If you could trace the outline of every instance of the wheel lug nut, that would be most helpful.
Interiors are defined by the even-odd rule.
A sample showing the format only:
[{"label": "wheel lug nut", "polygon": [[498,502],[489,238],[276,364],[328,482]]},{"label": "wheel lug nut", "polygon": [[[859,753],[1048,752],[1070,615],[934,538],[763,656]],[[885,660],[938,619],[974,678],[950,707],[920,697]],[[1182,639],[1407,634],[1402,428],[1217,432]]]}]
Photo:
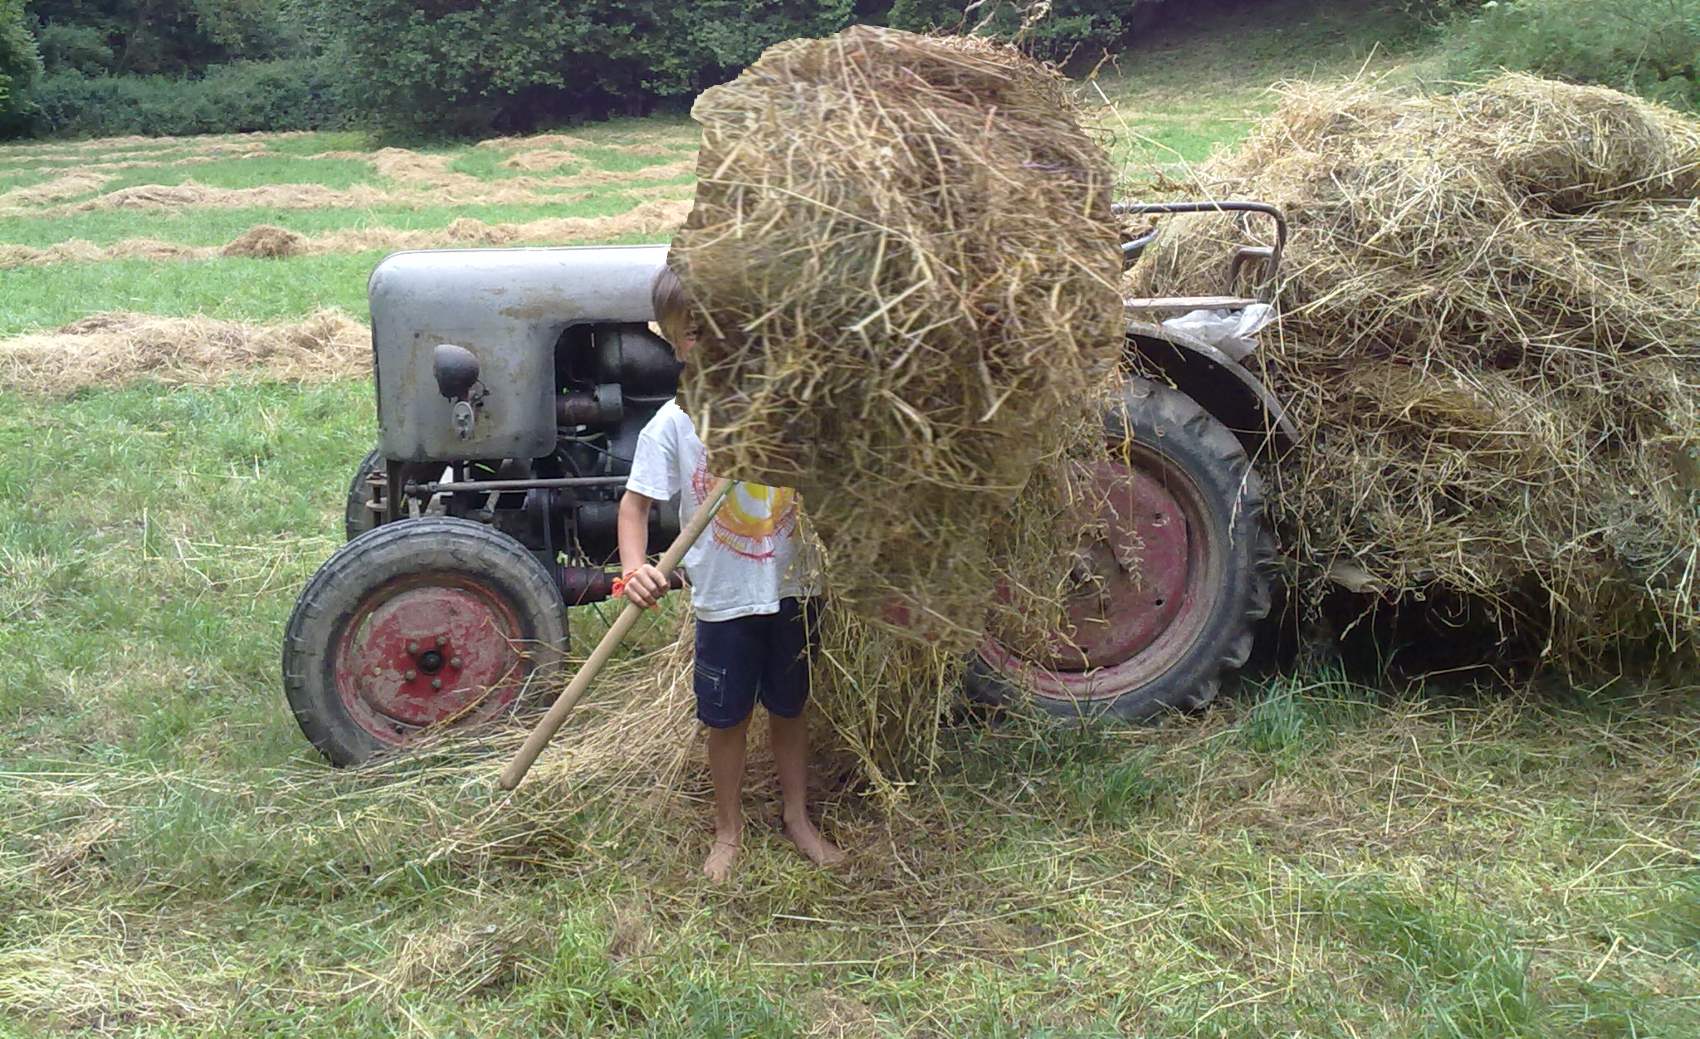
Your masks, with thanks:
[{"label": "wheel lug nut", "polygon": [[434,648],[441,648],[447,645],[447,638],[444,636],[438,636],[433,641]]},{"label": "wheel lug nut", "polygon": [[442,682],[440,678],[433,678],[431,682],[431,687],[434,689],[441,689],[442,685]]},{"label": "wheel lug nut", "polygon": [[409,669],[405,673],[405,678],[407,681],[411,681],[417,678],[417,671]]},{"label": "wheel lug nut", "polygon": [[449,664],[452,668],[459,669],[461,666],[461,659],[457,656],[450,658]]},{"label": "wheel lug nut", "polygon": [[411,641],[406,644],[406,651],[410,654],[417,654],[419,651],[419,643]]}]

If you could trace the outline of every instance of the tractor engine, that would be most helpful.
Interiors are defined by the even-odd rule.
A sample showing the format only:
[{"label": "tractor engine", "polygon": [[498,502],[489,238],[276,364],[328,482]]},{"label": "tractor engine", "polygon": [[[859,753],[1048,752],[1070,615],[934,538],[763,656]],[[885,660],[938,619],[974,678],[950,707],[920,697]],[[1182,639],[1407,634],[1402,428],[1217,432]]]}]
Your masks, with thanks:
[{"label": "tractor engine", "polygon": [[[561,250],[456,250],[404,253],[388,257],[373,274],[370,285],[380,433],[366,504],[375,524],[436,513],[488,524],[519,541],[556,575],[568,606],[607,598],[617,563],[616,515],[641,428],[675,392],[680,366],[669,346],[648,328],[650,283],[665,254],[664,246]],[[650,544],[665,545],[678,531],[677,503],[652,510]]]}]

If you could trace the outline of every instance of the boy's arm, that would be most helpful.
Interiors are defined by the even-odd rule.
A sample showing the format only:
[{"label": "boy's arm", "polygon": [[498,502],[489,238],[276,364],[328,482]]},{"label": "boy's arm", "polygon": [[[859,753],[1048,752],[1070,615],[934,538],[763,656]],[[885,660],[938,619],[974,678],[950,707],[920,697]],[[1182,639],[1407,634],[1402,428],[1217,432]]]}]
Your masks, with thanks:
[{"label": "boy's arm", "polygon": [[624,575],[624,595],[631,602],[646,609],[655,605],[668,590],[668,583],[655,566],[647,562],[647,538],[649,517],[653,499],[628,489],[620,500],[617,516],[617,538],[621,568]]}]

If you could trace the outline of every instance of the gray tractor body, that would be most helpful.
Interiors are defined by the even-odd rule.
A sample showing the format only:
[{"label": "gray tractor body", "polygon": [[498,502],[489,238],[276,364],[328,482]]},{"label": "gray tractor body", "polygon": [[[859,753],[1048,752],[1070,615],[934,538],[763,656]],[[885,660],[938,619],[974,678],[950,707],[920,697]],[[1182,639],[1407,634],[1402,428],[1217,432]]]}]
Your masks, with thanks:
[{"label": "gray tractor body", "polygon": [[[665,245],[410,251],[390,255],[376,267],[369,284],[381,449],[386,464],[374,478],[369,506],[380,524],[431,510],[488,522],[518,539],[559,575],[569,603],[593,601],[607,594],[607,565],[616,557],[615,512],[641,428],[676,391],[679,365],[669,346],[652,331],[651,283],[668,254]],[[1193,300],[1129,300],[1126,346],[1129,372],[1173,384],[1202,403],[1239,436],[1253,455],[1291,442],[1291,429],[1275,400],[1246,368],[1205,341],[1161,327],[1160,318],[1194,303],[1218,308],[1255,303],[1254,299],[1216,297]],[[676,507],[657,510],[651,544],[658,544],[678,530]]]}]

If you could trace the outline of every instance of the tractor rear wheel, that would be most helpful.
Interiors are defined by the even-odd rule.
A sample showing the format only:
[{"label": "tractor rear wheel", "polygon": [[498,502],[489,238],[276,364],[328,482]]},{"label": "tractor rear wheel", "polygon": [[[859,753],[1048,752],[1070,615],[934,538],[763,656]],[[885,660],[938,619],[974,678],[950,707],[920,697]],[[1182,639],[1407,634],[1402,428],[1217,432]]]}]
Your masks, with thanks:
[{"label": "tractor rear wheel", "polygon": [[1246,663],[1257,626],[1268,613],[1275,544],[1266,522],[1263,485],[1239,440],[1188,395],[1135,377],[1104,420],[1113,459],[1091,471],[1104,541],[1083,547],[1080,578],[1067,604],[1072,632],[1023,656],[989,637],[970,662],[966,685],[972,695],[995,703],[1032,702],[1050,713],[1069,716],[1104,714],[1140,721],[1169,708],[1198,708],[1213,699],[1224,680]]},{"label": "tractor rear wheel", "polygon": [[381,526],[348,542],[323,565],[301,593],[286,628],[282,665],[285,691],[301,730],[334,765],[352,765],[446,728],[485,722],[512,709],[526,693],[557,673],[566,638],[565,606],[557,583],[547,569],[518,541],[481,523],[446,517],[426,517]]}]

